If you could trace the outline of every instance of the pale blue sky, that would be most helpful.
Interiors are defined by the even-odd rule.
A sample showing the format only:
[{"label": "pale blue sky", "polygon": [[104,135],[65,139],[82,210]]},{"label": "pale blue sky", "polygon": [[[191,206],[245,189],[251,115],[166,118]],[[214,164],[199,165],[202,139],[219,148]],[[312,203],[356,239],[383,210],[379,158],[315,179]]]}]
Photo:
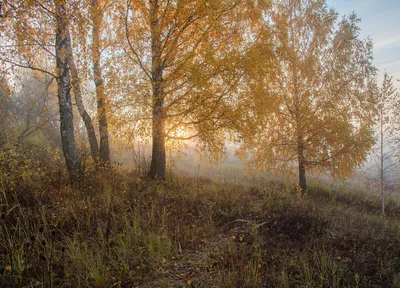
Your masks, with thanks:
[{"label": "pale blue sky", "polygon": [[[361,37],[364,38],[368,36],[372,38],[374,45],[374,56],[375,54],[374,64],[379,70],[380,79],[385,71],[389,72],[395,79],[400,79],[400,4],[400,0],[326,0],[329,6],[335,8],[341,15],[348,14],[354,11],[361,20],[360,26],[361,30]],[[395,85],[400,88],[399,82]]]}]

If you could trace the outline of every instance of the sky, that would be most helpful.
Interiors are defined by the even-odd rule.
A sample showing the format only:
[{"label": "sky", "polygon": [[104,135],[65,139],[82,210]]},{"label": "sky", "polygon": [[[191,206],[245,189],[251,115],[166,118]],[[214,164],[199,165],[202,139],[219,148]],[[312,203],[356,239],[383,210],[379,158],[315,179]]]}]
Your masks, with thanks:
[{"label": "sky", "polygon": [[[387,71],[392,75],[394,79],[400,79],[400,30],[399,26],[400,10],[400,0],[327,0],[327,4],[335,9],[341,15],[345,15],[354,11],[361,20],[359,24],[361,30],[360,34],[361,38],[365,38],[369,36],[373,41],[374,45],[374,66],[379,69],[379,80],[383,79],[383,74]],[[396,81],[395,86],[400,90],[400,82]]]}]

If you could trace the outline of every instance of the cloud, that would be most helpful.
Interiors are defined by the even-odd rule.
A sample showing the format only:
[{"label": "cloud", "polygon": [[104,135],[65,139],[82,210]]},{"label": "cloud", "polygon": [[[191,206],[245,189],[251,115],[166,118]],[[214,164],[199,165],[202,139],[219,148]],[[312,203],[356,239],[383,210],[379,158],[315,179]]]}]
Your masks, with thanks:
[{"label": "cloud", "polygon": [[374,44],[374,49],[377,50],[383,48],[387,46],[389,46],[398,42],[400,42],[400,35],[396,35],[389,38],[379,41],[375,43]]},{"label": "cloud", "polygon": [[382,65],[379,66],[384,66],[386,68],[395,66],[400,65],[400,60],[398,61],[394,61],[385,63]]}]

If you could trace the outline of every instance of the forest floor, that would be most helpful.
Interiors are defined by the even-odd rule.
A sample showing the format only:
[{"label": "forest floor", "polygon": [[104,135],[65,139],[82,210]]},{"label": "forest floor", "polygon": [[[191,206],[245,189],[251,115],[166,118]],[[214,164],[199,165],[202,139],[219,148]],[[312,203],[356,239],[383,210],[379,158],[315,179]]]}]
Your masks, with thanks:
[{"label": "forest floor", "polygon": [[207,179],[175,177],[171,181],[156,182],[127,173],[114,171],[95,174],[85,178],[80,186],[72,189],[67,185],[35,185],[36,189],[21,188],[11,192],[2,187],[0,234],[0,287],[219,287],[400,287],[400,204],[393,201],[387,204],[387,217],[380,217],[379,199],[355,190],[332,190],[322,186],[310,186],[308,193],[300,193],[291,185],[277,181],[270,181],[261,186],[220,184]]}]

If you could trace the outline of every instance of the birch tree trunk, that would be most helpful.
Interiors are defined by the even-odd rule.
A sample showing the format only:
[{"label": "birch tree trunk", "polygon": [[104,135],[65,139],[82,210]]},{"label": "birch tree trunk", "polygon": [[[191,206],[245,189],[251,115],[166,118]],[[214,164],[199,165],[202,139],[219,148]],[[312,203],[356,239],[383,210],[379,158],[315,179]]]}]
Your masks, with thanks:
[{"label": "birch tree trunk", "polygon": [[[69,66],[70,70],[72,79],[72,85],[74,93],[76,105],[79,113],[84,123],[87,133],[90,147],[91,155],[94,161],[97,161],[99,156],[99,149],[94,127],[91,118],[87,112],[83,103],[82,96],[82,92],[80,80],[75,63],[74,58],[73,52],[71,44],[69,40],[68,45]],[[69,35],[68,33],[69,38],[71,39]]]},{"label": "birch tree trunk", "polygon": [[302,126],[300,122],[300,116],[298,110],[298,108],[296,108],[296,112],[297,132],[297,151],[299,179],[299,185],[302,191],[306,191],[307,187],[306,174],[306,167],[305,146]]},{"label": "birch tree trunk", "polygon": [[150,14],[152,61],[152,67],[151,71],[153,96],[152,119],[152,156],[149,176],[156,179],[165,179],[166,169],[165,131],[164,99],[163,82],[163,74],[164,66],[161,57],[160,25],[158,15],[158,4],[156,0],[150,0]]},{"label": "birch tree trunk", "polygon": [[304,147],[300,144],[298,147],[298,160],[299,178],[299,185],[302,191],[304,191],[307,189],[306,172],[305,162],[304,153]]},{"label": "birch tree trunk", "polygon": [[56,39],[56,58],[58,77],[58,94],[60,118],[60,127],[62,148],[70,176],[71,182],[75,181],[82,171],[78,152],[75,143],[73,121],[73,115],[70,91],[70,79],[68,61],[68,45],[70,40],[68,36],[68,19],[67,17],[65,0],[56,0],[56,7],[57,14],[56,19],[57,24]]},{"label": "birch tree trunk", "polygon": [[149,176],[156,179],[165,179],[166,167],[165,135],[165,122],[163,110],[163,98],[161,88],[159,84],[155,84],[153,87],[153,97],[152,130],[152,156],[150,169]]},{"label": "birch tree trunk", "polygon": [[100,31],[102,23],[102,13],[99,7],[99,4],[97,0],[91,0],[91,5],[92,37],[93,42],[92,45],[92,57],[93,67],[94,81],[96,89],[97,103],[97,108],[99,128],[100,148],[100,159],[103,164],[108,165],[110,162],[110,155],[108,129],[108,106],[107,97],[104,90],[104,82],[102,76],[102,70],[100,60],[100,51],[101,47],[100,36]]}]

